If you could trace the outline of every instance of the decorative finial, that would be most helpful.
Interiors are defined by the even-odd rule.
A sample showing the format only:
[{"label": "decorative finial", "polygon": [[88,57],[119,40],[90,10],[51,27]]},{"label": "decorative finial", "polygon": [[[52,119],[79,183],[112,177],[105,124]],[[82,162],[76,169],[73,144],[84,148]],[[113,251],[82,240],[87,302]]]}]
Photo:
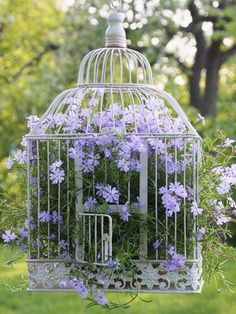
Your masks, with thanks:
[{"label": "decorative finial", "polygon": [[106,32],[106,41],[105,46],[108,47],[114,47],[125,48],[127,47],[126,34],[123,25],[124,18],[124,14],[118,11],[122,2],[119,0],[114,0],[112,1],[111,2],[111,7],[113,8],[114,12],[110,13],[108,20],[109,24],[108,28]]},{"label": "decorative finial", "polygon": [[118,12],[121,6],[121,0],[111,0],[110,3],[111,8],[116,12]]}]

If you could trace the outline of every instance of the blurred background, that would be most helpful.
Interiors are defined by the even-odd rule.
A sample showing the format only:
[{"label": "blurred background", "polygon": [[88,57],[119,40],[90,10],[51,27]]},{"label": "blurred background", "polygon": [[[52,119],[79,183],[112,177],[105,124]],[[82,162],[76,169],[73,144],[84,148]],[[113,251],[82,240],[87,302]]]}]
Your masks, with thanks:
[{"label": "blurred background", "polygon": [[[9,174],[5,166],[7,156],[15,151],[27,131],[25,118],[31,114],[41,115],[59,92],[76,84],[78,69],[82,58],[88,51],[104,46],[104,35],[107,25],[106,19],[109,11],[109,0],[0,0],[0,213],[7,208],[10,212],[9,201],[13,199],[18,200],[25,198],[23,192],[17,188],[15,174]],[[193,123],[198,119],[198,112],[205,118],[205,122],[196,126],[203,138],[209,137],[214,139],[218,130],[222,130],[226,137],[236,139],[236,0],[230,0],[123,0],[123,10],[126,15],[125,25],[130,48],[140,51],[148,58],[152,66],[156,86],[172,94],[180,103]],[[83,310],[84,304],[75,294],[30,294],[26,292],[12,293],[8,286],[20,286],[24,281],[20,274],[25,273],[25,265],[23,261],[12,267],[3,266],[9,256],[5,248],[0,247],[0,314],[55,313],[103,313],[100,309]],[[235,295],[229,294],[218,295],[215,286],[211,284],[205,288],[202,296],[143,296],[148,300],[153,299],[153,303],[143,303],[137,300],[134,307],[126,313],[216,313],[225,314],[236,313]],[[229,261],[229,276],[236,281],[235,266]],[[120,298],[126,299],[125,295]]]}]

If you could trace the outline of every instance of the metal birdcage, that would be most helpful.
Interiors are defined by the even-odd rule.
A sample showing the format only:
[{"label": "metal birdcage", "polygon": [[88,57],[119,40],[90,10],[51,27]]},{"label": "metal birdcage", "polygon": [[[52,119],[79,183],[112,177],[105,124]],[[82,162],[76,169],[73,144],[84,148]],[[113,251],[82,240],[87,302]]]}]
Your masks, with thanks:
[{"label": "metal birdcage", "polygon": [[[202,270],[201,247],[197,237],[197,219],[191,211],[191,206],[197,206],[199,195],[198,177],[201,140],[178,103],[172,96],[154,86],[150,64],[143,55],[126,47],[125,32],[122,25],[124,17],[116,8],[109,16],[109,25],[106,35],[106,48],[94,50],[85,56],[80,67],[77,85],[57,96],[40,120],[30,118],[31,131],[26,138],[28,142],[28,209],[29,233],[28,237],[29,249],[28,260],[29,290],[62,290],[61,282],[77,276],[87,278],[93,288],[102,286],[106,290],[119,292],[124,291],[194,293],[200,292],[202,285],[201,274]],[[129,265],[122,259],[125,250],[130,250]],[[109,267],[109,261],[120,260],[120,268]]]}]

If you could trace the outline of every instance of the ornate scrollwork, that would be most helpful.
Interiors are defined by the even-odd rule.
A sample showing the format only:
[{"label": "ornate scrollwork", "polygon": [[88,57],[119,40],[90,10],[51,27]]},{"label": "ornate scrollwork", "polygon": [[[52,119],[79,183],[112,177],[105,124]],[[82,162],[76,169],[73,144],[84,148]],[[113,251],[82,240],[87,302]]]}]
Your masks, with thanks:
[{"label": "ornate scrollwork", "polygon": [[[123,276],[121,274],[111,273],[107,267],[97,266],[86,275],[88,280],[93,280],[96,285],[101,286],[106,290],[115,290],[118,292],[123,290],[128,291],[135,291],[139,290],[144,291],[153,291],[157,292],[166,291],[175,291],[179,293],[188,291],[193,292],[198,292],[201,288],[201,277],[202,267],[201,260],[186,264],[181,270],[173,272],[164,271],[160,264],[147,262],[137,263],[137,269],[136,273],[132,278]],[[72,275],[76,277],[76,273],[81,274],[86,271],[83,265],[71,264],[60,262],[28,262],[29,280],[29,290],[40,289],[51,290],[60,288],[60,281],[69,279]]]}]

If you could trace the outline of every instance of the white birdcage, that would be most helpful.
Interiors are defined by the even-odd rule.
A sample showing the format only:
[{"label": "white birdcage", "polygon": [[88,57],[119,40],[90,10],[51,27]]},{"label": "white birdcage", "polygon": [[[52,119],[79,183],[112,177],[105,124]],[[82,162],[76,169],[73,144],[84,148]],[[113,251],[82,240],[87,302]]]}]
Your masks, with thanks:
[{"label": "white birdcage", "polygon": [[[181,107],[173,97],[153,85],[152,71],[148,61],[143,55],[126,47],[126,39],[123,27],[123,14],[115,10],[109,17],[109,27],[106,33],[106,48],[98,49],[87,54],[81,64],[77,84],[74,88],[64,91],[54,100],[40,120],[30,120],[31,130],[26,138],[28,142],[28,196],[29,244],[28,267],[30,290],[61,290],[60,282],[75,277],[83,277],[93,288],[102,286],[106,290],[119,292],[126,291],[200,293],[202,285],[201,247],[197,239],[197,220],[191,210],[191,206],[197,206],[199,196],[198,177],[201,139],[187,118]],[[113,261],[113,266],[118,265],[117,258],[121,267],[109,267],[109,261]],[[125,260],[125,253],[130,254]]]}]

